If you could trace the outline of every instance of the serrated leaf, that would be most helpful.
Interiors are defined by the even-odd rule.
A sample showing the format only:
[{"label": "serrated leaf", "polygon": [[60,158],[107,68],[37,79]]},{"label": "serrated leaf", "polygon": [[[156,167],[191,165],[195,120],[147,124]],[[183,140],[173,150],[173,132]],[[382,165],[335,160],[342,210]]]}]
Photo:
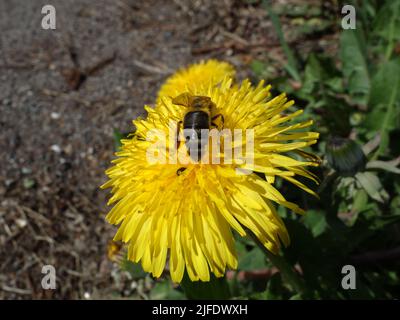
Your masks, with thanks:
[{"label": "serrated leaf", "polygon": [[301,94],[308,95],[312,93],[318,86],[325,85],[333,90],[337,90],[341,91],[342,84],[342,80],[339,76],[339,74],[334,65],[332,59],[325,57],[312,54],[308,58],[304,73],[303,84],[301,90]]}]

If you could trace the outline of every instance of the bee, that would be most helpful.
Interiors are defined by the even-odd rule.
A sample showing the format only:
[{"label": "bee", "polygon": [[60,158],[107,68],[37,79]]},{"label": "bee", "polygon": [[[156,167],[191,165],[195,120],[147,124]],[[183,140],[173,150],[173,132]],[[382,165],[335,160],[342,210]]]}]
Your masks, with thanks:
[{"label": "bee", "polygon": [[[179,149],[180,144],[179,135],[180,130],[183,124],[186,146],[190,157],[196,162],[200,160],[204,154],[205,148],[208,142],[208,130],[212,127],[217,127],[214,121],[220,117],[222,124],[224,123],[224,118],[222,114],[212,115],[216,107],[209,96],[196,96],[187,92],[179,95],[172,100],[172,104],[183,106],[187,108],[187,110],[182,121],[178,121],[177,134],[177,148]],[[177,175],[179,175],[187,168],[183,167],[177,170]],[[205,133],[203,129],[208,129]],[[194,150],[196,152],[190,152]]]},{"label": "bee", "polygon": [[110,261],[121,263],[120,262],[122,261],[126,250],[121,242],[116,242],[112,240],[110,241],[109,242],[107,248],[107,255]]}]

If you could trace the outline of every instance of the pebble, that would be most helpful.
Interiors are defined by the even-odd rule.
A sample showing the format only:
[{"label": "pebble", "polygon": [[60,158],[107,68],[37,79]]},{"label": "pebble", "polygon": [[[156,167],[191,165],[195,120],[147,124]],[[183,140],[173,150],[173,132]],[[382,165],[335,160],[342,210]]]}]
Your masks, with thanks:
[{"label": "pebble", "polygon": [[51,119],[57,120],[58,119],[61,117],[60,113],[55,112],[51,112],[50,117],[51,115]]},{"label": "pebble", "polygon": [[19,219],[21,218],[15,220],[15,221],[18,227],[22,229],[23,228],[27,225],[27,221],[24,219]]},{"label": "pebble", "polygon": [[51,146],[51,150],[56,153],[58,154],[61,153],[62,150],[61,149],[59,145],[55,144]]}]

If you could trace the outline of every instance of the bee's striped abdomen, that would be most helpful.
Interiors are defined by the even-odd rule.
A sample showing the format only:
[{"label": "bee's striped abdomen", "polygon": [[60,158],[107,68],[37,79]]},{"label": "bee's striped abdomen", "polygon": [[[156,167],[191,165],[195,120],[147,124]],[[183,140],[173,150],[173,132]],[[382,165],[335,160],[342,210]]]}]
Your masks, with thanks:
[{"label": "bee's striped abdomen", "polygon": [[[185,139],[185,143],[191,158],[196,161],[200,161],[202,157],[208,142],[208,130],[210,127],[210,118],[207,112],[199,110],[200,111],[192,111],[187,113],[184,118],[183,125]],[[207,129],[206,133],[204,130],[201,129]]]}]

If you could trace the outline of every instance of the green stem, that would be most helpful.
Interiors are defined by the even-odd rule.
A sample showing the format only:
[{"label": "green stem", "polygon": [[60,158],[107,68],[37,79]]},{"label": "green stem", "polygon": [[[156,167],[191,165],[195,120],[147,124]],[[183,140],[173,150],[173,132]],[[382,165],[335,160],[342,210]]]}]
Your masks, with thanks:
[{"label": "green stem", "polygon": [[264,7],[267,11],[274,27],[281,45],[284,52],[289,63],[285,66],[287,70],[294,79],[300,83],[301,79],[297,61],[285,38],[279,18],[271,8],[271,0],[264,0],[262,3]]},{"label": "green stem", "polygon": [[253,233],[249,230],[247,230],[249,235],[250,235],[257,245],[263,252],[267,258],[271,261],[271,263],[279,269],[282,276],[287,283],[296,291],[302,295],[306,294],[306,289],[304,281],[288,262],[280,255],[278,254],[275,255],[265,248],[264,246]]},{"label": "green stem", "polygon": [[328,173],[324,178],[319,187],[317,192],[320,196],[326,188],[332,181],[338,177],[338,175],[336,171],[332,169],[328,172]]},{"label": "green stem", "polygon": [[385,55],[386,61],[389,61],[393,51],[394,43],[394,34],[395,20],[397,16],[398,6],[398,4],[396,4],[394,11],[394,13],[390,22],[389,31],[388,44],[386,49],[386,53]]},{"label": "green stem", "polygon": [[[394,88],[393,88],[388,106],[381,128],[381,139],[382,139],[377,151],[374,154],[371,160],[375,160],[385,151],[384,148],[388,147],[384,144],[382,140],[385,139],[385,135],[387,134],[389,123],[391,119],[392,116],[393,118],[393,111],[397,94],[397,87],[396,87]],[[398,83],[398,81],[395,82]]]}]

